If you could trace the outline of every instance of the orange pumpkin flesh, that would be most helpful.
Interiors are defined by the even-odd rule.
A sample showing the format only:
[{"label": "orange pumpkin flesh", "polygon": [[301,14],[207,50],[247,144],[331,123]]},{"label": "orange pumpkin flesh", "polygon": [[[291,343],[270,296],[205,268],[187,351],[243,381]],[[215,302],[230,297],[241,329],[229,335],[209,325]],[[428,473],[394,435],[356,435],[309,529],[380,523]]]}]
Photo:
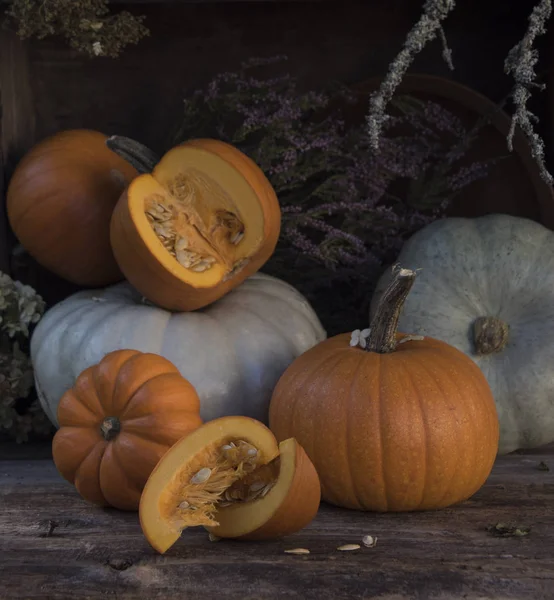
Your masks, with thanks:
[{"label": "orange pumpkin flesh", "polygon": [[154,467],[171,446],[202,424],[199,414],[200,402],[195,389],[179,372],[173,364],[160,356],[131,350],[119,350],[108,354],[98,364],[85,369],[78,377],[73,387],[64,394],[58,406],[59,429],[54,436],[52,448],[54,462],[61,475],[74,485],[84,499],[97,505],[114,507],[125,510],[137,510],[143,488]]},{"label": "orange pumpkin flesh", "polygon": [[218,537],[248,540],[261,540],[285,536],[304,528],[316,515],[320,501],[320,483],[314,467],[303,450],[294,439],[285,440],[279,446],[270,430],[261,423],[250,418],[233,416],[216,419],[207,423],[178,443],[166,454],[152,473],[143,491],[139,512],[142,530],[151,547],[164,554],[179,538],[184,528],[201,525]]},{"label": "orange pumpkin flesh", "polygon": [[273,253],[280,233],[280,210],[277,198],[270,184],[256,164],[234,147],[216,140],[192,140],[172,149],[160,160],[151,173],[145,173],[133,181],[116,206],[111,223],[111,243],[117,262],[130,283],[152,302],[165,309],[185,311],[198,309],[215,301],[263,266]]},{"label": "orange pumpkin flesh", "polygon": [[34,146],[19,163],[10,181],[7,194],[7,213],[11,228],[21,244],[37,262],[50,271],[72,283],[85,286],[103,286],[122,280],[123,276],[114,258],[109,237],[111,214],[125,187],[139,174],[131,165],[106,147],[107,136],[95,131],[83,130],[71,130],[55,134]]},{"label": "orange pumpkin flesh", "polygon": [[[324,501],[343,507],[373,511],[407,511],[443,508],[469,498],[483,485],[492,468],[498,448],[499,426],[494,400],[486,379],[476,364],[460,351],[438,340],[396,334],[397,314],[392,314],[392,321],[382,312],[374,318],[369,339],[360,345],[349,333],[335,336],[310,349],[290,365],[277,384],[271,401],[269,419],[270,427],[279,440],[294,436],[304,448],[318,470]],[[392,312],[401,307],[404,298],[397,296]],[[387,334],[379,341],[379,328]],[[383,348],[383,341],[391,342],[391,348]]]}]

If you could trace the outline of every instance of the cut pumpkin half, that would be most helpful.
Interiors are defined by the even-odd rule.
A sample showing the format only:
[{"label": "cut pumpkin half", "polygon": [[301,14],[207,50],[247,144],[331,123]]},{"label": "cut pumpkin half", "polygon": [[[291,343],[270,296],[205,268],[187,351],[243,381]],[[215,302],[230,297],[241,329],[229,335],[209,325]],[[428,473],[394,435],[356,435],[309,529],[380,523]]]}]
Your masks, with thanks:
[{"label": "cut pumpkin half", "polygon": [[320,501],[320,483],[315,468],[300,445],[292,437],[278,444],[271,431],[260,422],[249,417],[224,417],[208,422],[174,445],[158,464],[148,479],[141,497],[139,513],[142,530],[150,545],[160,553],[165,553],[180,537],[183,530],[189,527],[201,526],[217,537],[250,540],[272,539],[289,535],[305,527],[316,516]]},{"label": "cut pumpkin half", "polygon": [[145,158],[141,164],[141,155],[149,156],[141,145],[126,138],[115,138],[110,147],[144,173],[134,180],[118,202],[111,219],[111,243],[116,260],[129,282],[150,301],[165,309],[186,311],[201,308],[215,301],[263,266],[273,253],[279,237],[281,213],[275,192],[260,168],[249,158],[233,146],[217,140],[192,140],[170,150],[154,165]]}]

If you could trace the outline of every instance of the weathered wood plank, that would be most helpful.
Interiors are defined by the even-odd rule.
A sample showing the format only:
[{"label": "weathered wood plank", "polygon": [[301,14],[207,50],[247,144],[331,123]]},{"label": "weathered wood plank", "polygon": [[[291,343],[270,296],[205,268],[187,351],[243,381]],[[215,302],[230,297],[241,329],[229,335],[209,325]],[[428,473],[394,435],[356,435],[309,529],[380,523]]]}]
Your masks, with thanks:
[{"label": "weathered wood plank", "polygon": [[[308,599],[376,598],[392,600],[439,598],[460,598],[538,600],[551,597],[554,573],[554,446],[533,453],[500,457],[486,485],[470,500],[458,506],[438,512],[391,515],[364,514],[323,505],[313,523],[302,532],[283,540],[262,543],[210,542],[203,530],[186,531],[177,545],[164,556],[157,555],[143,539],[136,515],[94,508],[81,501],[73,488],[59,477],[50,461],[0,461],[0,572],[10,574],[2,580],[1,598],[18,599],[104,598],[137,599],[239,598],[260,600],[274,598]],[[501,521],[531,526],[529,536],[501,538],[491,535],[486,527]],[[350,553],[337,552],[336,547],[347,542],[359,543],[364,534],[378,536],[377,546]],[[310,556],[287,556],[283,551],[296,546],[310,548]],[[541,461],[551,465],[552,471],[539,470]]]}]

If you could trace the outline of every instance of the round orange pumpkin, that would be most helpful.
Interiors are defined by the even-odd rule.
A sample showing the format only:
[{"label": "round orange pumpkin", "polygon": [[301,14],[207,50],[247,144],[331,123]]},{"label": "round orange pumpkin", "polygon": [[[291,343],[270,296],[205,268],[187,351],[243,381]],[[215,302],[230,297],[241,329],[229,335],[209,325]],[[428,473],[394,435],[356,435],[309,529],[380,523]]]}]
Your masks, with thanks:
[{"label": "round orange pumpkin", "polygon": [[322,484],[322,498],[326,501],[346,508],[376,511],[408,511],[443,508],[469,498],[482,486],[490,473],[498,450],[499,422],[492,394],[484,375],[472,360],[452,346],[432,338],[399,334],[396,329],[402,305],[415,279],[415,272],[396,268],[393,280],[382,297],[369,330],[335,336],[313,347],[294,361],[279,380],[271,400],[269,423],[278,440],[295,437],[305,450],[317,469]]},{"label": "round orange pumpkin", "polygon": [[58,133],[38,143],[20,161],[10,181],[7,193],[7,214],[12,229],[21,244],[37,262],[50,271],[75,284],[86,286],[103,286],[122,280],[123,276],[114,258],[109,239],[109,227],[113,209],[126,186],[138,175],[137,171],[125,160],[109,150],[106,144],[107,136],[95,131],[85,130],[71,130]]},{"label": "round orange pumpkin", "polygon": [[[261,268],[273,253],[279,237],[281,213],[275,192],[260,168],[249,158],[233,146],[217,140],[199,139],[188,141],[170,150],[155,165],[151,171],[136,178],[122,196],[113,213],[111,224],[111,243],[117,261],[127,280],[151,302],[168,310],[190,311],[204,307],[217,300]],[[151,155],[142,145],[125,138],[110,138],[110,148],[138,166],[141,171],[151,162]]]},{"label": "round orange pumpkin", "polygon": [[138,510],[142,490],[155,466],[171,446],[202,424],[199,414],[199,398],[193,386],[183,377],[172,363],[158,355],[129,350],[117,350],[106,355],[99,363],[84,370],[78,377],[73,387],[64,394],[58,406],[59,429],[54,436],[52,448],[54,462],[61,475],[74,485],[84,499],[99,506],[111,506],[125,510]]}]

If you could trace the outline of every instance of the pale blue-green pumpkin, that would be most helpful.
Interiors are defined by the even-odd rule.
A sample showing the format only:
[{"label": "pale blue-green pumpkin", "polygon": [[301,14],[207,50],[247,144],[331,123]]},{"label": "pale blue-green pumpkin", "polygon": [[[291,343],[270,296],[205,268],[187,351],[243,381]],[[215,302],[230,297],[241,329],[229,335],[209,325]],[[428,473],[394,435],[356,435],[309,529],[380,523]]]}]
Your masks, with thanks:
[{"label": "pale blue-green pumpkin", "polygon": [[31,342],[31,356],[40,403],[53,424],[57,426],[57,407],[62,394],[73,386],[79,374],[114,350],[131,349],[158,354],[170,360],[196,389],[201,402],[200,416],[205,421],[228,415],[245,415],[267,423],[269,403],[274,386],[284,371],[295,358],[325,338],[326,334],[317,316],[305,298],[294,288],[285,282],[261,273],[256,273],[219,300],[204,308],[191,312],[171,312],[146,303],[140,294],[126,282],[102,289],[78,292],[48,310],[34,331]]},{"label": "pale blue-green pumpkin", "polygon": [[[451,217],[433,222],[412,236],[402,248],[398,261],[403,267],[419,270],[417,279],[405,303],[399,322],[399,332],[430,336],[447,342],[471,357],[482,370],[493,392],[500,424],[499,454],[504,454],[519,449],[538,447],[554,441],[554,233],[537,222],[519,217],[497,214],[472,219]],[[371,303],[370,316],[374,313],[377,302],[391,276],[388,269],[379,281]]]}]

